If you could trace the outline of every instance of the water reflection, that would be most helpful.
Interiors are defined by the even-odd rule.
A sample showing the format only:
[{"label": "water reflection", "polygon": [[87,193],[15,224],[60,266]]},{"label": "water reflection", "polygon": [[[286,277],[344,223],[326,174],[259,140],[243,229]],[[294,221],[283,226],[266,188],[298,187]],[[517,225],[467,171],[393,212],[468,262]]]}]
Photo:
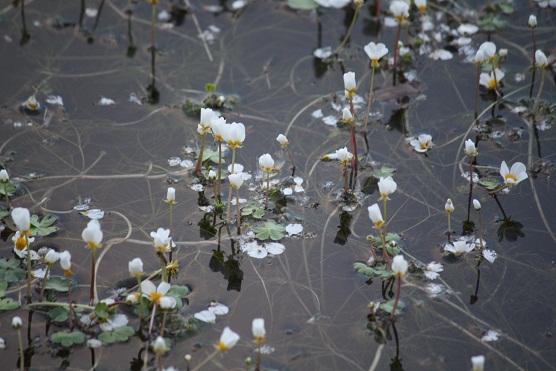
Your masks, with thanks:
[{"label": "water reflection", "polygon": [[353,216],[349,212],[345,211],[340,214],[340,225],[338,226],[338,230],[334,240],[334,244],[345,245],[347,242],[348,238],[351,233],[351,229],[350,227]]},{"label": "water reflection", "polygon": [[20,2],[21,14],[20,12],[22,25],[21,34],[20,45],[22,46],[28,43],[31,37],[27,30],[25,14],[25,0],[13,0],[13,6],[17,6],[18,2]]},{"label": "water reflection", "polygon": [[209,267],[212,272],[219,272],[223,274],[224,279],[228,281],[227,291],[232,291],[232,290],[240,292],[243,278],[243,272],[240,267],[240,255],[235,254],[234,241],[231,241],[232,247],[232,254],[227,254],[218,248],[217,250],[213,250],[211,258],[209,262]]}]

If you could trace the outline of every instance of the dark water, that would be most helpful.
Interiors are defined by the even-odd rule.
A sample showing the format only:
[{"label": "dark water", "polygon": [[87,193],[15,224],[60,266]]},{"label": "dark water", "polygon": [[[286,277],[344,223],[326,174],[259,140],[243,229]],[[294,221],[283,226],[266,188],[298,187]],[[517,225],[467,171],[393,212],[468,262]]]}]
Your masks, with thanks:
[{"label": "dark water", "polygon": [[[343,186],[341,167],[335,162],[321,162],[320,156],[349,145],[349,130],[328,126],[310,114],[320,108],[325,115],[341,116],[330,105],[342,95],[344,71],[355,71],[361,97],[369,90],[370,72],[362,47],[370,41],[383,41],[392,52],[396,29],[376,26],[368,3],[362,10],[352,33],[351,46],[341,53],[341,62],[322,66],[311,57],[315,47],[338,45],[352,16],[341,10],[324,9],[320,14],[321,34],[315,17],[308,12],[294,12],[281,1],[253,1],[239,12],[208,13],[205,2],[192,2],[202,30],[213,24],[220,29],[206,51],[189,12],[181,25],[158,22],[156,34],[155,84],[159,100],[153,103],[150,40],[150,5],[141,0],[128,20],[125,1],[104,1],[96,30],[94,18],[84,16],[83,31],[78,28],[79,2],[25,2],[28,40],[20,46],[22,24],[20,10],[7,4],[0,11],[2,88],[0,160],[20,182],[12,204],[59,217],[59,233],[36,240],[34,247],[47,246],[71,251],[77,285],[72,291],[75,301],[89,302],[90,254],[79,236],[88,220],[71,207],[88,197],[92,206],[108,212],[101,221],[106,241],[126,236],[131,225],[129,239],[111,246],[100,261],[97,281],[100,298],[110,295],[128,275],[127,261],[141,256],[147,273],[159,268],[148,233],[169,224],[169,207],[163,203],[169,183],[176,182],[177,195],[172,234],[179,247],[180,276],[171,283],[189,286],[188,305],[170,318],[188,318],[217,300],[231,309],[213,325],[199,323],[196,331],[177,330],[164,364],[185,370],[184,354],[193,354],[193,367],[209,356],[224,327],[229,326],[243,337],[235,348],[214,358],[205,369],[242,369],[245,357],[256,357],[250,331],[252,318],[265,317],[268,343],[276,351],[263,357],[263,369],[369,369],[376,359],[376,370],[395,368],[396,356],[406,370],[470,370],[470,356],[485,354],[487,369],[548,370],[556,363],[554,258],[556,243],[552,169],[555,151],[554,128],[543,126],[536,135],[529,130],[528,119],[511,110],[529,95],[532,44],[526,18],[532,13],[538,14],[537,45],[549,56],[555,35],[553,12],[518,3],[516,13],[504,17],[506,28],[492,34],[492,42],[510,51],[505,64],[504,103],[493,112],[503,120],[491,124],[492,134],[481,136],[476,170],[481,176],[499,180],[499,162],[522,162],[535,170],[508,194],[498,194],[499,206],[483,187],[474,187],[473,196],[482,202],[483,237],[498,256],[494,263],[481,262],[479,281],[474,252],[453,261],[442,257],[441,246],[447,242],[444,203],[450,197],[455,203],[452,225],[458,236],[467,217],[468,182],[460,175],[469,168],[462,143],[477,136],[473,122],[476,68],[452,47],[453,60],[436,62],[425,55],[415,55],[410,68],[416,71],[417,87],[395,99],[378,98],[372,109],[382,119],[369,125],[370,158],[374,167],[393,166],[398,187],[388,203],[388,231],[401,234],[400,246],[408,260],[426,263],[436,259],[445,265],[439,281],[445,288],[440,296],[432,299],[425,289],[428,282],[412,274],[404,280],[401,299],[405,309],[395,322],[398,344],[392,326],[385,344],[378,344],[367,327],[370,301],[382,300],[380,278],[370,284],[353,270],[353,263],[369,259],[367,235],[374,232],[365,209],[379,198],[375,182],[368,183],[356,209],[345,213],[334,199]],[[186,168],[168,166],[168,158],[195,159],[184,153],[184,147],[200,147],[196,118],[184,114],[184,101],[201,101],[206,83],[215,83],[218,95],[237,96],[238,104],[231,110],[222,110],[228,121],[244,122],[248,133],[236,159],[255,175],[258,155],[269,152],[283,165],[276,179],[288,178],[289,159],[274,139],[280,133],[287,134],[306,192],[288,198],[284,213],[266,215],[286,225],[295,221],[304,225],[303,238],[284,237],[285,253],[258,261],[240,253],[234,257],[240,266],[228,271],[217,264],[212,252],[219,249],[229,260],[233,247],[225,228],[219,248],[215,237],[206,239],[198,224],[207,216],[198,206],[200,196],[189,187],[197,182]],[[48,336],[67,327],[52,326],[45,334],[46,315],[35,311],[29,334],[33,350],[32,369],[90,368],[90,350],[79,345],[66,352],[48,342]],[[103,347],[95,353],[99,370],[126,369],[145,345],[135,336],[129,342]],[[8,345],[1,353],[7,369],[17,368],[17,338],[9,326],[13,315],[21,315],[27,330],[28,309],[0,313],[0,335]],[[465,2],[454,8],[443,2],[428,11],[440,15],[434,30],[446,21],[446,9],[473,23],[479,8]],[[435,145],[426,157],[413,152],[405,137],[422,133],[432,134]],[[379,69],[374,79],[380,98],[391,84],[391,70]],[[37,116],[22,111],[19,105],[35,92],[43,108]],[[547,67],[542,101],[555,102],[554,73]],[[491,117],[490,98],[480,100],[481,123]],[[263,191],[240,188],[241,198],[262,198]],[[372,176],[370,164],[360,171],[358,189]],[[489,329],[502,333],[498,342],[480,341]],[[64,108],[44,103],[50,94],[62,96]],[[12,258],[10,239],[2,242],[1,257]],[[487,38],[485,32],[471,36],[474,49]],[[101,96],[115,100],[116,105],[99,106]],[[445,34],[432,48],[449,47]],[[360,155],[366,152],[362,135],[357,135]],[[142,102],[141,106],[128,100],[133,92]],[[241,269],[242,281],[227,280]],[[170,10],[172,3],[162,2],[157,10]],[[533,100],[538,90],[540,76],[537,72]],[[477,214],[471,207],[471,220],[478,224]],[[32,173],[41,175],[36,180],[24,179]],[[452,18],[449,25],[453,30],[460,24]],[[137,317],[130,315],[130,325],[137,326]],[[101,2],[87,2],[88,7],[97,8]],[[553,125],[554,115],[542,119]],[[205,193],[211,203],[212,186]],[[413,26],[409,38],[419,32]],[[58,265],[52,274],[62,274]],[[25,282],[20,283],[23,298]]]}]

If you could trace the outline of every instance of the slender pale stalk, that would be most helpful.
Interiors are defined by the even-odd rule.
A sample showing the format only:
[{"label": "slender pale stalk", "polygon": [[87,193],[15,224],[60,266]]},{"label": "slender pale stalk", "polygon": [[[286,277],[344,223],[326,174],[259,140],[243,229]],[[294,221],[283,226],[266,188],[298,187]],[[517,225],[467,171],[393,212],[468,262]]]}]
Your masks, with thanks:
[{"label": "slender pale stalk", "polygon": [[206,140],[206,137],[207,133],[203,133],[202,136],[202,141],[198,159],[195,167],[193,171],[194,174],[199,172],[201,168],[203,155],[204,153],[204,148]]},{"label": "slender pale stalk", "polygon": [[71,276],[68,275],[67,277],[68,293],[68,302],[69,310],[68,317],[70,329],[71,332],[73,329],[73,320],[72,316],[73,312],[72,305],[71,286]]},{"label": "slender pale stalk", "polygon": [[545,73],[544,68],[541,68],[541,81],[537,95],[535,101],[532,112],[534,115],[537,111],[540,99],[544,84],[545,77]]},{"label": "slender pale stalk", "polygon": [[[353,151],[352,166],[352,171],[354,174],[352,186],[355,191],[355,189],[356,181],[358,173],[358,165],[357,146],[355,132],[354,122],[355,120],[354,119],[350,121],[350,131]],[[351,115],[355,118],[355,112],[353,102],[353,100],[350,100],[350,111]]]},{"label": "slender pale stalk", "polygon": [[91,256],[93,257],[91,258],[92,266],[91,280],[90,287],[90,305],[95,305],[94,301],[95,297],[94,298],[95,286],[96,282],[95,281],[95,273],[96,253],[96,248],[92,248]]},{"label": "slender pale stalk", "polygon": [[382,244],[383,256],[387,262],[388,265],[391,269],[391,261],[389,257],[389,254],[387,250],[386,245],[385,233],[385,229],[379,231],[381,236]]},{"label": "slender pale stalk", "polygon": [[370,248],[372,254],[375,262],[378,262],[378,258],[374,249],[374,247],[372,243],[372,240],[369,240]]},{"label": "slender pale stalk", "polygon": [[482,213],[480,209],[477,211],[479,215],[479,232],[480,248],[482,252],[484,248],[483,242],[482,229],[483,229],[482,224],[483,226]]},{"label": "slender pale stalk", "polygon": [[168,282],[167,266],[166,268],[167,263],[163,253],[159,251],[158,255],[161,262],[162,267],[161,268],[162,276],[162,280],[166,282]]},{"label": "slender pale stalk", "polygon": [[[172,232],[173,216],[173,203],[170,203],[170,217],[169,226],[170,236]],[[173,251],[172,246],[172,241],[170,238],[169,245],[170,249],[169,256],[169,260],[171,263],[172,259],[172,255]]]},{"label": "slender pale stalk", "polygon": [[17,331],[19,345],[20,361],[20,371],[24,371],[25,369],[25,357],[24,353],[23,342],[20,328],[19,328],[15,331]]},{"label": "slender pale stalk", "polygon": [[396,278],[398,279],[397,291],[396,296],[393,308],[391,313],[390,320],[393,321],[394,319],[395,313],[399,300],[401,289],[401,285],[402,277],[400,276]]},{"label": "slender pale stalk", "polygon": [[27,231],[26,232],[22,232],[20,233],[25,233],[25,238],[27,250],[27,304],[29,304],[32,302],[31,291],[31,275],[32,277],[31,270],[31,253]]},{"label": "slender pale stalk", "polygon": [[154,302],[153,309],[151,315],[151,317],[149,327],[149,332],[148,330],[149,336],[152,332],[152,329],[154,324],[154,320],[157,306],[156,302]]},{"label": "slender pale stalk", "polygon": [[45,288],[47,279],[49,275],[50,269],[50,264],[47,264],[44,279],[43,277],[43,281],[41,285],[39,299],[39,300],[37,301],[42,302]]},{"label": "slender pale stalk", "polygon": [[448,223],[448,238],[450,237],[451,231],[451,213],[447,213]]},{"label": "slender pale stalk", "polygon": [[[231,184],[229,188],[227,207],[226,218],[226,224],[228,224],[231,207],[231,193],[232,195],[231,188]],[[232,165],[231,172],[234,173],[235,161],[235,148],[233,148],[232,151],[232,162],[231,167]]]},{"label": "slender pale stalk", "polygon": [[532,62],[533,69],[531,85],[530,90],[529,98],[531,98],[532,97],[535,79],[536,70],[535,65],[536,60],[536,56],[535,54],[537,49],[536,48],[535,29],[536,28],[531,28],[532,32],[533,46],[533,64]]},{"label": "slender pale stalk", "polygon": [[394,54],[393,73],[393,83],[394,87],[396,85],[397,75],[397,67],[398,59],[399,47],[399,43],[401,31],[401,23],[399,23],[396,38],[394,50]]},{"label": "slender pale stalk", "polygon": [[494,89],[497,96],[500,96],[500,92],[498,91],[499,85],[498,87],[498,82],[496,72],[496,67],[493,60],[491,63],[492,73],[495,82],[494,87]]},{"label": "slender pale stalk", "polygon": [[334,54],[337,54],[343,47],[349,38],[357,18],[360,6],[357,6],[353,17],[351,23],[345,36],[340,45],[338,46],[334,52]]},{"label": "slender pale stalk", "polygon": [[[267,172],[267,184],[266,188],[265,205],[265,210],[268,209],[268,200],[269,196],[270,180],[270,172]],[[239,200],[238,201],[239,203]]]},{"label": "slender pale stalk", "polygon": [[154,54],[155,46],[155,31],[156,11],[156,4],[154,3],[152,4],[151,23],[151,45],[152,51]]},{"label": "slender pale stalk", "polygon": [[347,196],[349,193],[348,178],[348,172],[347,165],[343,165],[344,181],[344,192]]},{"label": "slender pale stalk", "polygon": [[372,101],[372,95],[374,82],[375,68],[376,67],[372,67],[371,76],[371,80],[369,92],[369,97],[367,109],[363,128],[363,132],[366,133],[367,126],[368,122],[368,118],[369,118]]},{"label": "slender pale stalk", "polygon": [[261,357],[261,346],[259,346],[257,354],[257,362],[255,371],[256,370],[262,370],[260,369]]},{"label": "slender pale stalk", "polygon": [[137,278],[139,294],[140,308],[140,315],[141,321],[143,321],[144,307],[144,303],[143,294],[141,286],[141,280],[140,276],[135,277]]},{"label": "slender pale stalk", "polygon": [[470,179],[468,207],[468,216],[467,220],[469,223],[470,219],[470,210],[472,201],[473,185],[473,168],[472,166],[473,162],[473,158],[471,155],[469,158],[469,175]]},{"label": "slender pale stalk", "polygon": [[241,233],[240,231],[241,225],[241,216],[240,211],[239,192],[239,188],[236,188],[236,216],[237,220],[236,223],[238,231],[238,235],[242,234]]},{"label": "slender pale stalk", "polygon": [[4,183],[3,186],[4,190],[4,194],[6,199],[7,206],[7,210],[10,210],[11,208],[8,193],[7,187],[7,183]]},{"label": "slender pale stalk", "polygon": [[219,350],[216,350],[211,354],[204,360],[200,363],[194,368],[190,371],[196,371],[201,370],[204,365],[206,364],[219,353]]},{"label": "slender pale stalk", "polygon": [[163,337],[164,335],[165,329],[167,318],[167,311],[165,310],[163,310],[163,315],[162,324],[160,332],[160,336]]},{"label": "slender pale stalk", "polygon": [[222,164],[222,143],[220,140],[218,145],[219,151],[219,156],[218,173],[218,177],[217,190],[218,198],[217,198],[219,205],[221,202],[221,184]]},{"label": "slender pale stalk", "polygon": [[295,173],[296,167],[295,162],[293,158],[292,154],[288,146],[286,144],[285,148],[292,163],[292,177]]},{"label": "slender pale stalk", "polygon": [[387,221],[386,223],[387,218],[386,214],[387,208],[387,197],[383,198],[383,207],[384,221],[383,230],[385,236],[386,234]]}]

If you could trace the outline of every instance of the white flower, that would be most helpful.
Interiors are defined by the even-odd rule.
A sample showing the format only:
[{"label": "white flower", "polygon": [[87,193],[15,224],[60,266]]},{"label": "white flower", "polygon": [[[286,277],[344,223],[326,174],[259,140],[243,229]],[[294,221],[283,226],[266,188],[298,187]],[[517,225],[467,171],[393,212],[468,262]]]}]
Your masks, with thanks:
[{"label": "white flower", "polygon": [[282,134],[279,134],[277,138],[275,139],[281,144],[279,145],[283,146],[283,147],[288,145],[289,143],[289,142],[286,136]]},{"label": "white flower", "polygon": [[40,104],[36,99],[35,95],[31,95],[23,104],[23,106],[27,109],[33,111],[39,110],[40,108]]},{"label": "white flower", "polygon": [[158,336],[154,342],[152,346],[154,352],[159,355],[163,355],[168,350],[166,346],[166,343],[163,337],[159,336]]},{"label": "white flower", "polygon": [[103,236],[103,232],[101,231],[100,222],[95,219],[88,221],[87,227],[83,230],[82,234],[82,238],[87,244],[86,248],[96,249],[100,247]]},{"label": "white flower", "polygon": [[26,232],[30,230],[30,214],[28,209],[26,208],[17,207],[12,210],[11,215],[14,222],[19,231],[24,232]]},{"label": "white flower", "polygon": [[303,226],[300,224],[288,224],[285,229],[288,234],[288,236],[299,234],[303,231]]},{"label": "white flower", "polygon": [[461,240],[457,241],[456,241],[452,244],[448,244],[444,246],[444,250],[450,252],[456,256],[459,256],[469,252],[473,250],[475,246],[473,244],[469,244],[465,241]]},{"label": "white flower", "polygon": [[177,303],[176,302],[175,298],[167,296],[162,296],[159,301],[159,305],[161,309],[166,310],[175,308]]},{"label": "white flower", "polygon": [[64,270],[64,274],[65,276],[69,276],[72,274],[71,269],[71,255],[69,251],[65,251],[61,253],[60,254],[60,265],[63,270]]},{"label": "white flower", "polygon": [[245,244],[241,246],[241,250],[246,253],[253,258],[262,259],[269,255],[267,254],[278,255],[285,251],[285,245],[275,242],[267,243],[262,246],[257,243],[257,241],[253,241]]},{"label": "white flower", "polygon": [[445,210],[448,214],[454,211],[454,207],[451,199],[448,198],[445,205]]},{"label": "white flower", "polygon": [[464,151],[465,154],[471,157],[477,156],[478,152],[477,148],[476,148],[475,144],[471,139],[467,139],[465,142],[465,146]]},{"label": "white flower", "polygon": [[113,314],[108,317],[106,321],[99,324],[100,329],[105,332],[108,331],[112,331],[116,329],[127,325],[129,321],[127,317],[123,314]]},{"label": "white flower", "polygon": [[171,204],[175,203],[175,193],[176,191],[174,187],[168,187],[167,192],[167,194],[165,202],[169,204]]},{"label": "white flower", "polygon": [[495,330],[488,330],[486,334],[481,338],[481,341],[486,342],[495,341],[499,340],[500,334],[501,333]]},{"label": "white flower", "polygon": [[228,144],[229,148],[233,149],[240,148],[245,140],[245,126],[241,123],[237,123],[233,122],[233,123],[225,125],[222,129],[222,137],[227,144]]},{"label": "white flower", "polygon": [[47,264],[51,265],[53,264],[59,259],[60,255],[59,253],[52,249],[49,249],[47,253],[44,258],[44,260]]},{"label": "white flower", "polygon": [[405,2],[396,0],[391,3],[389,8],[391,13],[393,14],[397,23],[400,24],[406,19],[409,17],[409,5]]},{"label": "white flower", "polygon": [[97,339],[88,339],[87,342],[87,347],[91,348],[92,349],[100,348],[102,345],[102,341],[101,341]]},{"label": "white flower", "polygon": [[343,75],[345,91],[345,96],[347,100],[351,100],[354,98],[356,87],[355,73],[353,72],[347,72]]},{"label": "white flower", "polygon": [[546,67],[548,63],[546,55],[539,49],[537,49],[535,53],[535,65],[539,68],[544,68]]},{"label": "white flower", "polygon": [[503,48],[499,50],[498,55],[501,57],[506,57],[508,53],[508,49]]},{"label": "white flower", "polygon": [[38,270],[33,270],[32,273],[33,277],[41,279],[45,279],[44,278],[46,274],[46,269],[36,269]]},{"label": "white flower", "polygon": [[265,322],[263,318],[255,318],[252,322],[252,332],[255,339],[255,342],[260,343],[265,341],[266,330],[265,329]]},{"label": "white flower", "polygon": [[259,167],[265,172],[271,172],[274,168],[274,161],[271,155],[267,153],[259,157]]},{"label": "white flower", "polygon": [[490,90],[498,88],[502,79],[506,76],[505,75],[500,69],[496,68],[493,73],[493,70],[489,73],[481,73],[480,76],[480,81],[479,79],[480,84]]},{"label": "white flower", "polygon": [[292,195],[294,191],[298,193],[301,193],[305,191],[302,185],[303,181],[304,182],[303,178],[297,176],[292,180],[294,181],[294,185],[283,189],[282,192],[285,195]]},{"label": "white flower", "polygon": [[222,333],[216,348],[220,351],[225,351],[230,349],[234,346],[236,345],[240,338],[240,336],[229,328],[230,327],[225,327]]},{"label": "white flower", "polygon": [[217,173],[213,170],[209,170],[208,174],[207,176],[209,180],[214,181],[216,179],[217,175]]},{"label": "white flower", "polygon": [[463,35],[471,35],[476,33],[479,29],[479,27],[473,24],[461,24],[457,29],[458,32]]},{"label": "white flower", "polygon": [[226,125],[226,121],[223,117],[219,117],[215,115],[211,119],[210,123],[214,140],[218,142],[219,141],[224,141],[222,134],[225,126]]},{"label": "white flower", "polygon": [[481,210],[481,204],[477,199],[473,199],[473,204],[474,208],[478,211]]},{"label": "white flower", "polygon": [[440,272],[444,271],[443,270],[443,265],[434,261],[429,263],[424,271],[424,273],[427,279],[432,280],[438,278]]},{"label": "white flower", "polygon": [[485,357],[482,355],[478,355],[480,356],[475,356],[471,357],[472,367],[472,371],[483,371],[484,369]]},{"label": "white flower", "polygon": [[418,10],[418,11],[422,13],[425,12],[425,11],[427,7],[427,0],[414,0],[414,3]]},{"label": "white flower", "polygon": [[428,149],[432,148],[432,136],[428,134],[420,134],[415,138],[410,140],[410,145],[413,146],[414,150],[418,152],[423,153],[428,151]]},{"label": "white flower", "polygon": [[386,55],[388,52],[388,50],[384,44],[382,43],[375,44],[374,42],[371,42],[365,46],[364,50],[371,60],[371,66],[374,67],[378,67],[379,65],[378,63],[379,59]]},{"label": "white flower", "polygon": [[379,193],[380,191],[381,196],[378,200],[389,200],[389,195],[395,192],[397,188],[397,184],[396,183],[391,176],[389,176],[385,178],[381,177],[378,183]]},{"label": "white flower", "polygon": [[352,0],[315,0],[315,2],[321,6],[325,7],[342,8],[348,4]]},{"label": "white flower", "polygon": [[352,120],[353,122],[353,116],[349,108],[345,107],[342,111],[342,121],[345,123],[350,123]]},{"label": "white flower", "polygon": [[381,212],[379,207],[376,203],[371,206],[368,207],[368,209],[369,217],[374,224],[375,228],[380,228],[385,223],[382,217]]},{"label": "white flower", "polygon": [[493,61],[496,57],[496,45],[492,42],[487,41],[487,42],[482,43],[478,49],[482,51],[485,58],[489,63]]},{"label": "white flower", "polygon": [[496,258],[498,257],[497,253],[493,250],[486,249],[482,251],[482,255],[485,259],[491,263],[493,263]]},{"label": "white flower", "polygon": [[236,163],[235,162],[233,171],[232,172],[232,167],[231,163],[228,167],[228,172],[231,174],[238,174],[243,172],[244,168],[244,167],[242,164]]},{"label": "white flower", "polygon": [[12,320],[12,328],[15,329],[20,329],[22,326],[22,319],[18,316],[14,316]]},{"label": "white flower", "polygon": [[353,154],[350,153],[347,149],[347,147],[345,147],[338,150],[336,150],[336,154],[339,161],[342,166],[347,166],[347,165],[351,160],[353,158]]},{"label": "white flower", "polygon": [[[150,235],[153,239],[153,242],[156,252],[161,252],[163,253],[171,251],[171,247],[174,247],[175,245],[171,240],[170,233],[170,229],[158,228],[157,232],[151,232]],[[173,245],[170,247],[170,243]]]},{"label": "white flower", "polygon": [[215,324],[216,316],[214,312],[207,310],[203,310],[203,311],[195,313],[193,317],[203,322]]},{"label": "white flower", "polygon": [[129,305],[135,305],[138,299],[138,295],[133,293],[132,294],[128,294],[125,300],[125,303]]},{"label": "white flower", "polygon": [[396,255],[393,259],[392,263],[392,267],[393,275],[397,277],[401,277],[407,274],[408,267],[408,263],[404,258],[402,255]]},{"label": "white flower", "polygon": [[[28,246],[33,242],[36,238],[30,237],[25,238],[25,234],[19,230],[12,236],[12,240],[14,243],[14,250],[20,258],[25,258],[27,255],[26,251]],[[32,256],[32,260],[36,260],[39,258],[37,253],[35,251],[31,251]],[[21,254],[17,253],[21,251]],[[36,255],[36,258],[32,255]],[[25,254],[22,253],[25,252]]]},{"label": "white flower", "polygon": [[230,185],[234,188],[240,188],[243,184],[243,178],[241,173],[235,173],[237,174],[232,174],[228,175],[228,179],[230,183]]},{"label": "white flower", "polygon": [[6,170],[5,169],[1,169],[3,170],[0,170],[0,183],[8,183],[9,181],[9,176]]},{"label": "white flower", "polygon": [[229,308],[225,305],[221,303],[215,302],[211,302],[210,306],[208,309],[208,310],[216,315],[224,315],[228,313],[229,312]]},{"label": "white flower", "polygon": [[210,132],[211,130],[211,121],[213,117],[218,117],[217,115],[212,109],[208,108],[201,108],[200,115],[200,122],[197,130],[199,134],[206,134]]},{"label": "white flower", "polygon": [[141,259],[139,258],[134,258],[133,260],[128,263],[128,265],[129,271],[131,276],[136,277],[140,277],[143,273],[143,263]]},{"label": "white flower", "polygon": [[524,180],[528,178],[525,165],[520,162],[515,162],[512,166],[510,170],[504,160],[501,165],[500,171],[500,175],[504,178],[505,185],[509,187],[515,185]]},{"label": "white flower", "polygon": [[472,60],[472,62],[480,66],[481,65],[484,63],[485,59],[485,57],[483,51],[479,49],[479,51],[478,49],[475,56]]},{"label": "white flower", "polygon": [[171,286],[169,283],[162,281],[157,288],[152,281],[148,280],[141,281],[141,291],[144,297],[148,298],[152,302],[159,304],[161,299],[170,290]]},{"label": "white flower", "polygon": [[528,26],[531,28],[535,28],[537,25],[537,19],[535,15],[531,14],[529,17],[528,22]]}]

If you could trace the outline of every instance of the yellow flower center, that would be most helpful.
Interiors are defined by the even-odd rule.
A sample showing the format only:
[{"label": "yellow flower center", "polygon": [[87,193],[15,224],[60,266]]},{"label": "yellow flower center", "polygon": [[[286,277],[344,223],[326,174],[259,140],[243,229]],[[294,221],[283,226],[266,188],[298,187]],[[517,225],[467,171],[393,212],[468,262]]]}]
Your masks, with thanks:
[{"label": "yellow flower center", "polygon": [[149,297],[152,302],[156,302],[158,304],[160,300],[163,296],[162,294],[155,292],[153,292],[149,294]]},{"label": "yellow flower center", "polygon": [[348,100],[352,100],[355,94],[355,88],[351,89],[345,89],[346,93],[346,96]]},{"label": "yellow flower center", "polygon": [[86,248],[95,250],[100,247],[100,244],[92,243],[94,242],[89,241],[88,243],[87,241],[87,244]]},{"label": "yellow flower center", "polygon": [[228,349],[227,345],[220,341],[219,342],[216,348],[220,351],[224,351],[228,350]]},{"label": "yellow flower center", "polygon": [[420,148],[422,149],[426,149],[428,144],[428,142],[421,142],[420,144]]},{"label": "yellow flower center", "polygon": [[[505,177],[506,183],[505,181],[506,185],[512,184],[517,182],[517,178],[512,174],[507,174]],[[508,182],[508,179],[512,179],[514,181],[512,182]]]},{"label": "yellow flower center", "polygon": [[371,59],[371,66],[373,67],[377,67],[379,66],[378,59],[374,58],[376,59]]},{"label": "yellow flower center", "polygon": [[72,273],[70,269],[66,270],[64,270],[64,276],[65,276],[67,277],[72,275]]},{"label": "yellow flower center", "polygon": [[382,220],[375,223],[375,228],[378,229],[384,225],[384,221]]},{"label": "yellow flower center", "polygon": [[19,251],[22,251],[27,245],[26,239],[24,236],[20,235],[16,241],[15,246]]},{"label": "yellow flower center", "polygon": [[492,80],[489,80],[488,83],[488,88],[490,89],[494,89],[496,86],[496,82],[493,78]]},{"label": "yellow flower center", "polygon": [[426,9],[426,5],[422,5],[418,7],[418,11],[422,13],[424,13]]},{"label": "yellow flower center", "polygon": [[228,141],[228,147],[232,149],[234,149],[241,148],[241,144],[243,144],[238,140],[236,141]]},{"label": "yellow flower center", "polygon": [[257,343],[261,343],[265,341],[265,337],[255,337],[255,342]]}]

